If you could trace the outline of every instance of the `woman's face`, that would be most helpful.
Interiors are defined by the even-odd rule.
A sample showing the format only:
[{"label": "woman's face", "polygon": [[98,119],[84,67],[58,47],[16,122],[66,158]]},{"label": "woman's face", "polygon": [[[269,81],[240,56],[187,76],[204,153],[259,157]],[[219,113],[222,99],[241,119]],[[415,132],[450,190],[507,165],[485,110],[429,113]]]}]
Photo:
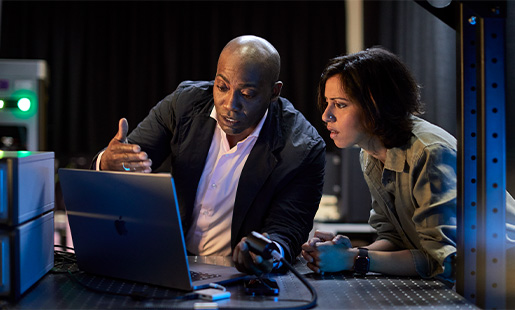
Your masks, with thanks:
[{"label": "woman's face", "polygon": [[343,88],[340,75],[336,75],[329,78],[326,83],[324,96],[327,103],[327,106],[322,116],[323,121],[327,124],[327,128],[330,132],[330,136],[338,148],[344,148],[351,147],[357,144],[362,144],[366,141],[368,136],[362,126],[360,108],[347,94]]}]

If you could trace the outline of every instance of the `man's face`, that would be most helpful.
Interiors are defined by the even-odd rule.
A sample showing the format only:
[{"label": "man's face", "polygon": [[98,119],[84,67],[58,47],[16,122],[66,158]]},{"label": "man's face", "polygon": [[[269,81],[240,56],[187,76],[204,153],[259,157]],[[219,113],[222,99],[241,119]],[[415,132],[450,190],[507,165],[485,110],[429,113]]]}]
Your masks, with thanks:
[{"label": "man's face", "polygon": [[273,97],[273,87],[272,82],[267,77],[262,66],[247,62],[236,56],[222,54],[219,61],[213,89],[214,103],[217,114],[217,120],[222,130],[226,133],[231,147],[240,141],[244,140],[255,128],[263,116],[269,105]]}]

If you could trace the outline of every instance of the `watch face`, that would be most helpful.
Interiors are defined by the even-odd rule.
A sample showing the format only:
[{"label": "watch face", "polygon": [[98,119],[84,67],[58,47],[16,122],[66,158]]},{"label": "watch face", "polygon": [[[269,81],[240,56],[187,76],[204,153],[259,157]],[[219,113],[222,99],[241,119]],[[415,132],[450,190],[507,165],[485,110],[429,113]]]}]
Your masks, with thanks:
[{"label": "watch face", "polygon": [[359,256],[357,257],[356,258],[354,267],[355,271],[355,272],[363,274],[367,273],[369,271],[369,267],[370,261],[368,257]]}]

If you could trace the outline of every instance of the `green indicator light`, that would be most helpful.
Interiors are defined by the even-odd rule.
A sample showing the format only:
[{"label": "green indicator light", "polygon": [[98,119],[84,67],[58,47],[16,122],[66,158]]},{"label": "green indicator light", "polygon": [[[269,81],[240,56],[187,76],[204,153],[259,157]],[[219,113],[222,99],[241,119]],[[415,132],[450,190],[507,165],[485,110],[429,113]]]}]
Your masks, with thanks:
[{"label": "green indicator light", "polygon": [[18,100],[18,107],[20,110],[25,112],[29,110],[31,105],[31,103],[29,99],[27,98],[22,98]]},{"label": "green indicator light", "polygon": [[30,155],[33,153],[30,151],[17,151],[17,157],[21,157],[20,158],[31,156]]},{"label": "green indicator light", "polygon": [[4,108],[5,104],[6,103],[2,100],[0,100],[0,109]]}]

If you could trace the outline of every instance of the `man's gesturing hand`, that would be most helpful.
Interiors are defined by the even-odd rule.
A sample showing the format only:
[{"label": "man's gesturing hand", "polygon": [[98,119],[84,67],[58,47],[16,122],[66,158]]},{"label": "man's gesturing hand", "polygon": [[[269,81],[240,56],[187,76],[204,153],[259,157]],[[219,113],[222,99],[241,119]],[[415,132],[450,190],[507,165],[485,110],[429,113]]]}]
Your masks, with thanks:
[{"label": "man's gesturing hand", "polygon": [[139,145],[127,143],[128,123],[126,119],[122,118],[119,122],[118,131],[114,138],[110,142],[103,154],[101,158],[100,166],[101,170],[125,171],[138,172],[144,172],[148,173],[151,172],[152,161],[148,157],[147,153],[141,151],[141,147]]}]

